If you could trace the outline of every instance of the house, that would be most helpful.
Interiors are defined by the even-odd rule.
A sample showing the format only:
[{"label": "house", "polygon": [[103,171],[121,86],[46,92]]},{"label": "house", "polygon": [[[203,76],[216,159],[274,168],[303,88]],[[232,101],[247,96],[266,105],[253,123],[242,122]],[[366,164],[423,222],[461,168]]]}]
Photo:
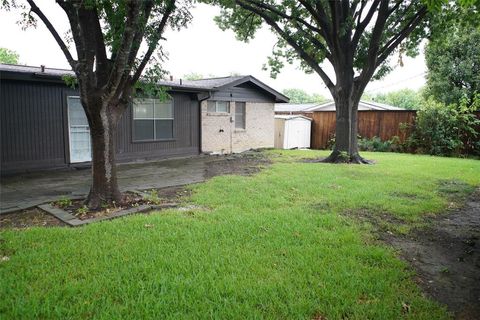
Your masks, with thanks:
[{"label": "house", "polygon": [[[292,114],[306,114],[319,111],[335,111],[335,102],[333,101],[322,103],[295,104],[284,103],[275,105],[275,114],[279,115]],[[358,111],[394,111],[405,110],[405,109],[396,107],[389,105],[376,102],[366,101],[359,101]]]},{"label": "house", "polygon": [[[171,99],[167,102],[156,99],[135,99],[124,114],[119,124],[116,140],[117,161],[122,162],[131,162],[197,155],[202,152],[209,153],[228,153],[263,147],[274,147],[274,104],[288,102],[288,98],[251,76],[239,76],[191,81],[166,81],[158,84],[168,88]],[[88,122],[80,102],[78,90],[68,87],[62,79],[65,74],[74,74],[68,70],[39,67],[0,64],[0,84],[1,174],[84,165],[91,161],[91,148]]]}]

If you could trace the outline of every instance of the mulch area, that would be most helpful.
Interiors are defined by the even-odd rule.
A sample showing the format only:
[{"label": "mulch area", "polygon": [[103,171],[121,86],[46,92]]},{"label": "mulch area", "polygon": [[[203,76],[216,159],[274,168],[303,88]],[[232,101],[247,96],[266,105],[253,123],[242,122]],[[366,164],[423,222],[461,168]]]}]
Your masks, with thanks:
[{"label": "mulch area", "polygon": [[5,214],[0,215],[0,229],[23,229],[31,227],[57,227],[66,226],[66,224],[60,220],[49,214],[37,208],[31,208],[33,209],[28,209],[11,213]]},{"label": "mulch area", "polygon": [[218,156],[218,160],[216,159],[208,162],[205,174],[206,179],[221,175],[226,175],[230,174],[247,176],[256,174],[266,167],[272,164],[271,160],[263,153],[256,151],[250,151],[245,153],[228,155],[229,156]]}]

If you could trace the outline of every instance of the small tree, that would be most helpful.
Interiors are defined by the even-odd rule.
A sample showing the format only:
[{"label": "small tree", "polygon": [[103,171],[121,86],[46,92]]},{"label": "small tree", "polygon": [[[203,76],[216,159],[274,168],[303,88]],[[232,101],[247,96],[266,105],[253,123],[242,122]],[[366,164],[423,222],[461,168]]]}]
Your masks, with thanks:
[{"label": "small tree", "polygon": [[[319,75],[329,90],[336,104],[336,143],[333,152],[325,161],[330,162],[338,162],[369,163],[358,154],[357,126],[358,104],[366,86],[372,78],[380,78],[391,69],[388,63],[390,55],[396,51],[410,55],[415,55],[417,46],[426,33],[427,2],[438,7],[444,1],[438,0],[419,1],[359,0],[314,0],[269,0],[265,1],[253,0],[204,0],[208,2],[221,4],[223,11],[217,21],[222,29],[231,28],[235,30],[238,38],[244,40],[251,39],[264,22],[277,34],[279,39],[269,63],[273,76],[279,72],[286,61],[290,63],[298,59],[305,70]],[[333,67],[335,79],[331,78],[325,70],[323,64],[326,60]]]},{"label": "small tree", "polygon": [[321,95],[317,94],[315,94],[311,95],[301,89],[291,88],[292,89],[287,89],[283,90],[283,94],[284,94],[290,98],[290,103],[320,103],[326,101],[326,98]]},{"label": "small tree", "polygon": [[19,62],[19,54],[14,51],[10,50],[6,48],[0,48],[0,63],[11,64],[18,64]]},{"label": "small tree", "polygon": [[362,99],[368,101],[372,101],[386,104],[397,107],[411,110],[415,110],[420,108],[422,101],[422,94],[423,90],[418,90],[418,91],[410,89],[402,89],[386,93],[368,94],[363,95]]},{"label": "small tree", "polygon": [[[51,21],[37,5],[34,0],[26,0],[28,12],[24,14],[26,26],[36,26],[36,19],[33,14],[47,27],[65,56],[76,76],[80,94],[80,99],[86,114],[90,127],[92,146],[92,185],[86,202],[90,208],[99,208],[103,203],[121,202],[121,196],[117,182],[115,158],[115,138],[118,122],[131,101],[136,87],[147,65],[158,48],[167,27],[177,29],[185,26],[191,18],[189,11],[191,0],[124,0],[120,1],[108,0],[56,0],[57,5],[65,12],[70,24],[70,35],[74,45],[75,55],[71,53],[67,43],[59,34]],[[13,4],[3,0],[3,6],[8,9]],[[153,71],[149,73],[153,77],[161,73]],[[142,54],[142,43],[145,48]]]},{"label": "small tree", "polygon": [[[452,10],[449,15],[437,19],[433,22],[434,28],[431,36],[425,50],[425,57],[428,70],[427,81],[426,96],[433,95],[437,100],[447,104],[458,104],[462,99],[466,99],[471,105],[476,94],[480,93],[480,10],[472,10],[458,9],[458,12]],[[449,21],[450,23],[446,25],[444,21]]]}]

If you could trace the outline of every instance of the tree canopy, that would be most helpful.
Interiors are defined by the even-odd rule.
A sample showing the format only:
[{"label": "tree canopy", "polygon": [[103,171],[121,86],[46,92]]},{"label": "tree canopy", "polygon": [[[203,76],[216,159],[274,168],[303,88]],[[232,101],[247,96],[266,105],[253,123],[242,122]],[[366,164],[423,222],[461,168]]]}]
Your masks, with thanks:
[{"label": "tree canopy", "polygon": [[411,110],[415,110],[419,109],[423,101],[422,98],[423,90],[416,90],[405,88],[407,89],[402,89],[385,93],[381,93],[373,94],[365,93],[362,98],[362,100],[371,101],[382,103],[397,107]]},{"label": "tree canopy", "polygon": [[10,50],[6,48],[0,48],[0,63],[11,64],[18,64],[19,62],[19,54],[12,50]]},{"label": "tree canopy", "polygon": [[450,11],[448,15],[444,15],[441,20],[439,19],[434,22],[435,27],[425,50],[426,65],[428,69],[426,95],[433,95],[437,100],[446,104],[458,104],[463,98],[472,104],[476,94],[480,94],[480,15],[478,10],[468,10],[460,8],[460,9]]},{"label": "tree canopy", "polygon": [[281,92],[285,95],[290,98],[290,103],[320,103],[326,101],[327,99],[323,96],[319,94],[310,94],[305,91],[301,89],[295,88],[291,88],[289,89],[285,89]]},{"label": "tree canopy", "polygon": [[[318,74],[329,90],[335,102],[336,108],[336,141],[334,150],[326,162],[344,162],[367,163],[358,153],[357,125],[358,103],[368,82],[373,78],[380,78],[392,69],[389,60],[393,52],[413,56],[418,53],[418,44],[427,34],[429,9],[427,3],[422,1],[384,0],[337,0],[295,0],[203,0],[207,2],[218,4],[222,7],[221,15],[216,19],[219,26],[223,29],[231,28],[235,31],[238,38],[247,41],[254,37],[256,31],[266,24],[274,31],[278,39],[268,63],[272,76],[276,76],[285,64],[299,61],[301,68],[307,72]],[[333,70],[333,74],[326,69],[324,63],[330,64]]]}]

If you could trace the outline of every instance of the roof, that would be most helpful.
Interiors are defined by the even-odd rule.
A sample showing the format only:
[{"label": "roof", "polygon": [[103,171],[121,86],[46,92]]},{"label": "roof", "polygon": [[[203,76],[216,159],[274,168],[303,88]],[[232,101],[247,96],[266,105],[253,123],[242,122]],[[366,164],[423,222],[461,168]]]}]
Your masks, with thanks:
[{"label": "roof", "polygon": [[64,75],[75,75],[73,71],[67,69],[49,68],[45,67],[43,73],[41,66],[28,66],[24,65],[6,64],[0,64],[0,72],[15,72],[20,73],[35,74],[56,77],[60,77]]},{"label": "roof", "polygon": [[[358,111],[380,110],[386,111],[390,111],[405,110],[405,109],[392,106],[384,104],[373,102],[368,102],[360,100],[358,107]],[[334,111],[336,110],[334,101],[330,101],[320,105],[304,110],[305,112],[326,111]]]},{"label": "roof", "polygon": [[199,88],[211,91],[218,91],[226,89],[231,87],[238,86],[244,83],[250,82],[261,89],[274,96],[277,103],[285,103],[289,101],[288,97],[270,87],[264,83],[254,77],[250,75],[246,75],[242,76],[232,76],[224,77],[208,78],[196,80],[186,80],[164,81],[160,82],[160,84],[174,88]]},{"label": "roof", "polygon": [[275,115],[274,119],[275,118],[276,119],[293,120],[291,119],[301,118],[307,120],[312,121],[312,119],[302,115]]},{"label": "roof", "polygon": [[[275,112],[305,112],[328,111],[335,111],[335,105],[334,101],[331,101],[319,104],[281,104],[275,105]],[[359,102],[358,110],[361,111],[375,110],[394,111],[404,110],[406,109],[396,107],[389,105],[376,102],[364,101]]]},{"label": "roof", "polygon": [[320,105],[321,104],[315,103],[300,104],[288,103],[284,103],[282,104],[276,104],[275,107],[275,112],[301,112],[307,109]]},{"label": "roof", "polygon": [[[289,101],[289,98],[250,75],[244,76],[234,76],[211,78],[196,80],[186,80],[164,81],[157,82],[159,85],[171,87],[173,89],[199,92],[208,91],[217,91],[240,85],[249,82],[251,83],[275,97],[275,102],[280,103],[284,103]],[[62,76],[67,75],[75,76],[73,70],[52,68],[43,67],[7,64],[0,64],[0,72],[7,72],[18,73],[43,78],[50,78],[60,80]]]}]

